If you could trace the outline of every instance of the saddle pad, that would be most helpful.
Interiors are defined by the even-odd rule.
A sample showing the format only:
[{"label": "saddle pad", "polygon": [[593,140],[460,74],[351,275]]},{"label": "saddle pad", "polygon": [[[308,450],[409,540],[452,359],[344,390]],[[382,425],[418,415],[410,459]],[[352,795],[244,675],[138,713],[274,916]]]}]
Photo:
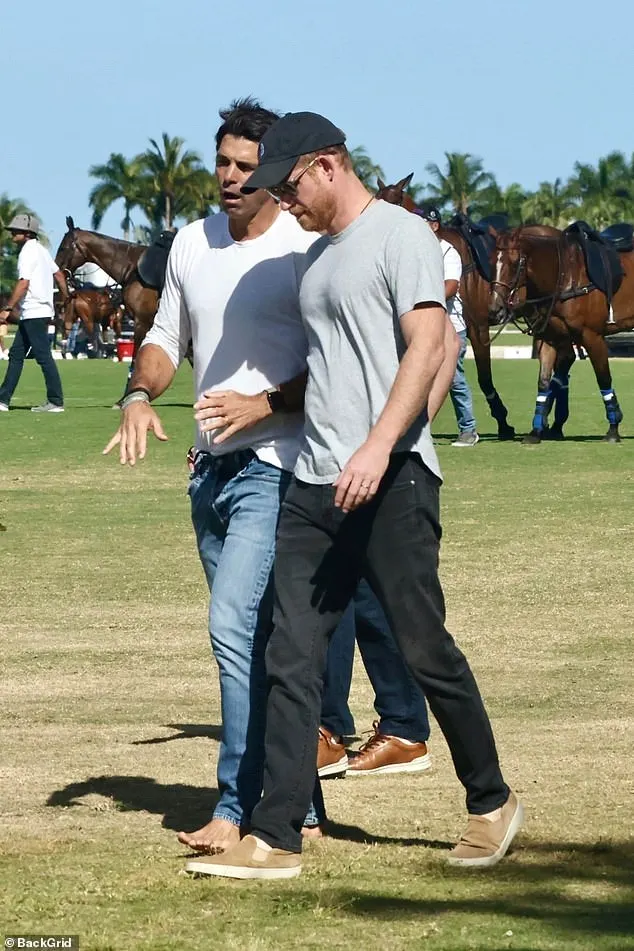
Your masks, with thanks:
[{"label": "saddle pad", "polygon": [[610,299],[618,291],[624,275],[618,253],[613,246],[604,239],[584,221],[576,221],[565,230],[564,234],[577,243],[582,249],[589,279],[594,285]]},{"label": "saddle pad", "polygon": [[463,237],[469,246],[472,257],[481,276],[489,283],[492,278],[492,269],[490,257],[495,247],[495,240],[489,231],[487,226],[472,221],[464,214],[458,213],[450,220],[448,227],[458,231]]},{"label": "saddle pad", "polygon": [[166,267],[170,249],[175,236],[175,232],[163,231],[152,245],[148,247],[139,260],[137,267],[137,271],[143,284],[161,292],[164,286]]}]

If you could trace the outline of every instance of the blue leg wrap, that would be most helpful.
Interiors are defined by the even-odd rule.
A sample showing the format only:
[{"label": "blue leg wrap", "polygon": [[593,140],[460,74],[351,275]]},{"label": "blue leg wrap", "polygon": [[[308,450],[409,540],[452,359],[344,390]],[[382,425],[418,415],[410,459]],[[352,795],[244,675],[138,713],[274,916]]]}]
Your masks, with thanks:
[{"label": "blue leg wrap", "polygon": [[601,394],[603,398],[605,405],[606,416],[610,426],[617,426],[624,418],[615,393],[613,389],[601,390]]}]

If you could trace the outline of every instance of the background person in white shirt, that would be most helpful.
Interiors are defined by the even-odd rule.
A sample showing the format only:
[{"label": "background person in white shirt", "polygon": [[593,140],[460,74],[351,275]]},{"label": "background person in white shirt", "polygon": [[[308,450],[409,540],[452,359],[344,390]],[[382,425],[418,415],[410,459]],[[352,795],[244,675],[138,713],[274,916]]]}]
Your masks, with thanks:
[{"label": "background person in white shirt", "polygon": [[14,217],[7,227],[15,244],[22,246],[18,258],[18,279],[5,307],[0,312],[0,323],[6,324],[12,309],[20,305],[20,317],[13,344],[9,352],[9,365],[0,390],[0,411],[8,411],[10,402],[19,381],[27,354],[30,350],[43,372],[46,385],[47,400],[43,405],[31,408],[35,412],[64,412],[61,380],[51,353],[47,327],[54,318],[53,293],[55,279],[65,300],[68,296],[65,276],[58,268],[47,249],[42,246],[37,239],[41,224],[33,214],[19,214]]},{"label": "background person in white shirt", "polygon": [[440,212],[434,205],[424,205],[419,212],[428,222],[440,241],[443,259],[447,312],[460,339],[461,345],[455,373],[450,390],[450,395],[458,425],[458,438],[451,444],[456,447],[468,447],[476,445],[479,441],[473,409],[473,397],[464,370],[464,362],[467,346],[467,331],[463,313],[463,304],[458,291],[462,274],[462,263],[459,253],[451,243],[441,238],[438,233],[442,223]]}]

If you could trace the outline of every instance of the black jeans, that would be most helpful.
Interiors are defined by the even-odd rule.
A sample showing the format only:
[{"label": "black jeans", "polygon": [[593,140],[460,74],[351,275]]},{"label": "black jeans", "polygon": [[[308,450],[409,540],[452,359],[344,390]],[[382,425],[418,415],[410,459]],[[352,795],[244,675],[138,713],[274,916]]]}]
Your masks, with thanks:
[{"label": "black jeans", "polygon": [[33,356],[43,371],[48,402],[61,406],[63,405],[63,397],[61,379],[51,352],[48,336],[48,318],[33,318],[21,321],[17,326],[15,337],[9,352],[9,363],[5,378],[0,389],[0,401],[8,405],[18,384],[27,353],[31,349]]},{"label": "black jeans", "polygon": [[366,581],[362,579],[346,612],[346,623],[340,624],[332,636],[329,644],[322,699],[321,724],[336,735],[353,735],[356,727],[348,703],[352,678],[355,638],[367,674],[375,694],[374,705],[379,718],[378,725],[379,732],[414,742],[426,742],[430,734],[429,720],[424,696],[413,677],[393,636],[381,605]]},{"label": "black jeans", "polygon": [[333,486],[292,482],[282,507],[276,547],[274,629],[266,650],[268,692],[265,755],[264,794],[251,816],[253,832],[272,846],[301,852],[301,828],[313,791],[323,677],[329,638],[351,599],[361,576],[366,576],[383,607],[394,636],[449,745],[457,775],[465,787],[468,812],[481,815],[502,806],[510,793],[502,778],[490,723],[469,665],[445,627],[445,605],[437,570],[441,530],[439,522],[439,483],[415,455],[394,454],[374,501],[347,515],[335,507]]}]

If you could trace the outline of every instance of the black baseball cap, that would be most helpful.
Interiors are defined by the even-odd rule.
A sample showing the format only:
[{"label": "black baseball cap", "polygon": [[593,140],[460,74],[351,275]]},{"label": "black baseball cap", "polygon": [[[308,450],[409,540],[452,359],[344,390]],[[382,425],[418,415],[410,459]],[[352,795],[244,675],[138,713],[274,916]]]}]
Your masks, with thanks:
[{"label": "black baseball cap", "polygon": [[418,210],[418,214],[426,220],[441,223],[441,215],[437,207],[432,205],[424,205]]},{"label": "black baseball cap", "polygon": [[285,114],[267,130],[259,144],[259,165],[247,181],[241,192],[248,194],[260,188],[269,188],[279,185],[287,178],[300,156],[345,143],[346,137],[344,132],[323,116],[309,112],[299,112]]}]

